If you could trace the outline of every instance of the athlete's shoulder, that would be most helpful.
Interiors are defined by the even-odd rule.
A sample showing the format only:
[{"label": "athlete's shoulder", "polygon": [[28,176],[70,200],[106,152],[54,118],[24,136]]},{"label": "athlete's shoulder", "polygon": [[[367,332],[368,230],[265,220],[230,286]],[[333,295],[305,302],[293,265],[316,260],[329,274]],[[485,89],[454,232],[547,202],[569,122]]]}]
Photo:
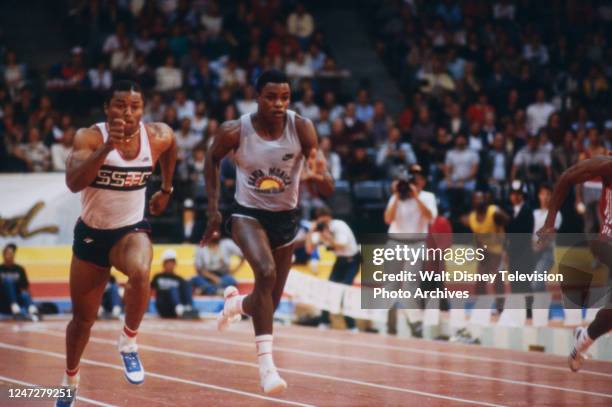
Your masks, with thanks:
[{"label": "athlete's shoulder", "polygon": [[311,120],[307,118],[302,116],[296,112],[294,112],[294,120],[296,128],[299,131],[303,129],[307,129],[312,128],[314,129],[314,125],[312,121]]},{"label": "athlete's shoulder", "polygon": [[240,141],[241,127],[241,120],[230,120],[222,123],[214,136],[216,142],[220,143],[224,145],[232,148],[236,148]]},{"label": "athlete's shoulder", "polygon": [[88,127],[79,128],[75,134],[73,145],[76,150],[83,148],[87,148],[96,149],[99,145],[103,143],[103,139],[102,134],[100,130],[97,125],[93,125]]},{"label": "athlete's shoulder", "polygon": [[161,122],[151,122],[149,123],[145,123],[144,125],[150,138],[155,139],[166,140],[171,139],[175,136],[172,128],[165,123]]},{"label": "athlete's shoulder", "polygon": [[229,120],[222,123],[219,127],[218,134],[226,136],[235,136],[240,134],[241,126],[241,120],[237,119],[238,120]]}]

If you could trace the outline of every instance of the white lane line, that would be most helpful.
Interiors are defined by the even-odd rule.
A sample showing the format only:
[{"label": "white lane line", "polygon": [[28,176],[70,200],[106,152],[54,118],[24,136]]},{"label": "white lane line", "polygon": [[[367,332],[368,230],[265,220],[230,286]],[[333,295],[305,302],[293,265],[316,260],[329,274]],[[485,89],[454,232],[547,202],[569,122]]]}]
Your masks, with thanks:
[{"label": "white lane line", "polygon": [[[488,406],[501,406],[496,404],[447,396],[410,389],[378,384],[369,382],[328,375],[292,369],[282,368],[278,368],[279,371],[310,377],[342,382],[388,390],[408,393],[452,401]],[[196,353],[156,347],[155,346],[139,344],[139,348],[155,352],[200,359],[223,363],[256,368],[258,369],[258,365],[254,363]],[[115,346],[117,341],[90,336],[90,342],[93,342]],[[51,336],[64,337],[64,335],[56,332],[40,330],[35,333],[47,334]]]},{"label": "white lane line", "polygon": [[[374,344],[356,341],[348,336],[353,334],[348,334],[346,339],[341,339],[325,338],[321,336],[316,336],[286,333],[282,333],[282,330],[277,330],[274,334],[275,338],[300,339],[304,340],[331,343],[346,346],[362,347],[374,349],[380,349],[398,351],[406,353],[415,353],[420,354],[451,357],[460,359],[473,360],[487,362],[508,364],[529,367],[535,367],[543,369],[568,372],[568,368],[528,362],[524,362],[508,359],[501,359],[490,357],[482,357],[447,351],[426,350],[405,346],[378,344]],[[612,378],[612,374],[608,373],[580,369],[580,375],[587,374],[604,377]],[[238,332],[242,334],[252,334],[245,329],[237,329],[234,327],[227,332]],[[201,327],[199,329],[213,331],[217,329],[213,327]],[[562,358],[562,356],[554,355],[547,355],[556,358]],[[612,362],[598,360],[597,362],[608,363]],[[503,349],[498,350],[503,351]]]},{"label": "white lane line", "polygon": [[[278,403],[306,407],[315,407],[313,405],[268,397],[257,394],[225,387],[180,378],[146,371],[146,375],[152,377],[196,386],[245,396]],[[0,348],[15,350],[30,353],[44,355],[61,359],[65,359],[65,355],[60,353],[47,351],[35,348],[13,345],[8,343],[0,342]],[[123,371],[123,367],[90,359],[82,358],[81,363]],[[110,341],[114,345],[116,345],[115,341]],[[169,353],[168,349],[162,352]]]},{"label": "white lane line", "polygon": [[[40,385],[31,383],[15,379],[0,375],[0,381],[8,382],[24,386],[37,387],[43,387]],[[91,404],[103,407],[117,407],[119,406],[98,401],[80,396],[76,396],[77,400],[83,401]],[[19,399],[15,399],[15,401],[17,400]]]},{"label": "white lane line", "polygon": [[[325,359],[334,359],[380,366],[426,372],[446,374],[454,376],[506,383],[546,389],[603,397],[612,398],[612,394],[596,392],[566,387],[561,387],[518,380],[487,376],[444,369],[430,368],[416,365],[393,363],[358,357],[345,356],[328,353],[302,350],[279,346],[275,346],[274,350],[279,351],[307,356],[317,357]],[[252,342],[237,341],[228,339],[210,338],[187,334],[171,333],[164,333],[140,329],[140,331],[149,334],[176,338],[202,341],[223,344],[228,344],[252,348],[256,348]]]},{"label": "white lane line", "polygon": [[[419,349],[407,346],[376,344],[355,341],[355,334],[348,334],[346,339],[340,339],[326,338],[322,336],[315,336],[299,334],[282,333],[282,328],[273,333],[276,338],[299,339],[357,347],[398,351],[398,352],[451,357],[459,359],[496,363],[558,371],[567,373],[569,368],[536,363],[525,362],[508,359],[468,355],[456,352]],[[153,328],[162,330],[175,329],[183,329],[209,331],[216,331],[216,324],[200,323],[196,325],[191,322],[170,321],[162,323],[155,321],[144,321],[142,328]],[[22,330],[33,331],[49,328],[65,329],[66,323],[54,323],[42,322],[35,325],[29,324],[18,329]],[[121,325],[111,321],[102,321],[96,324],[96,329],[109,330],[120,330]],[[612,373],[607,373],[580,369],[580,375],[589,375],[612,378]],[[240,326],[234,325],[227,332],[236,333],[253,336],[252,330],[244,329]],[[547,355],[553,358],[563,358],[557,355]],[[611,363],[607,361],[597,361],[601,363]],[[358,339],[364,339],[360,335]],[[3,325],[0,324],[0,331]]]}]

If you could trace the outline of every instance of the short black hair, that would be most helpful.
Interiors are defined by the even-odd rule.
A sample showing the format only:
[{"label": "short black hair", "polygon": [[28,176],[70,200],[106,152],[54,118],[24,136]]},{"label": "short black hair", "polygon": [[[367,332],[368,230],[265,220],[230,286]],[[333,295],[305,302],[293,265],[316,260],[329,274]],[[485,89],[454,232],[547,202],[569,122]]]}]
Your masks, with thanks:
[{"label": "short black hair", "polygon": [[111,87],[107,92],[104,102],[105,105],[108,105],[116,92],[134,92],[143,93],[139,84],[133,81],[129,80],[121,80],[113,83]]},{"label": "short black hair", "polygon": [[13,243],[8,243],[3,249],[3,253],[7,252],[5,251],[12,248],[13,252],[16,252],[17,248],[17,246]]},{"label": "short black hair", "polygon": [[554,188],[552,184],[547,182],[544,182],[539,185],[538,192],[543,190],[547,190],[551,192],[553,192]]},{"label": "short black hair", "polygon": [[260,93],[267,83],[276,83],[280,84],[285,83],[290,84],[289,80],[286,74],[279,70],[274,69],[270,69],[263,72],[258,78],[256,82],[256,86],[255,87],[257,92]]},{"label": "short black hair", "polygon": [[324,206],[317,208],[314,212],[314,219],[317,219],[323,216],[332,216],[332,212],[331,211],[328,207]]}]

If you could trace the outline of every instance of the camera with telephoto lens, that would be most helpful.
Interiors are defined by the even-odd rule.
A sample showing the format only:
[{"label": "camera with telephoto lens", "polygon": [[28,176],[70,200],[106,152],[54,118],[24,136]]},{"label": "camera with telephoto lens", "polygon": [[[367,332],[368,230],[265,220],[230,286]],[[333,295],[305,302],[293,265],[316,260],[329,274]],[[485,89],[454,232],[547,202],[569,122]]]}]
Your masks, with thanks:
[{"label": "camera with telephoto lens", "polygon": [[317,232],[321,232],[325,230],[327,226],[325,222],[320,222],[316,224],[316,230]]},{"label": "camera with telephoto lens", "polygon": [[396,186],[399,196],[400,200],[405,200],[410,198],[411,192],[411,185],[415,184],[415,176],[409,173],[406,173],[398,176],[397,181],[398,181]]}]

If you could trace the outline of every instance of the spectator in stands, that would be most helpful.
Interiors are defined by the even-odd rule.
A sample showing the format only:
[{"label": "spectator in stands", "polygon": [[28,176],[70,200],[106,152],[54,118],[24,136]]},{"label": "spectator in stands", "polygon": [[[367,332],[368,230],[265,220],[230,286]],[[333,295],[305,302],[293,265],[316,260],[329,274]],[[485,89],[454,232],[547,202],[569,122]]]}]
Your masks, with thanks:
[{"label": "spectator in stands", "polygon": [[455,147],[447,152],[445,160],[445,165],[444,169],[445,177],[440,183],[439,188],[442,193],[442,198],[446,209],[451,209],[452,215],[457,215],[464,211],[471,192],[475,190],[476,186],[476,177],[480,160],[478,154],[467,147],[467,139],[464,134],[460,133],[455,137]]},{"label": "spectator in stands", "polygon": [[[314,221],[311,228],[306,237],[306,252],[311,253],[315,250],[317,245],[322,245],[334,253],[336,258],[329,279],[330,281],[351,286],[359,271],[360,261],[360,253],[358,244],[354,234],[349,225],[344,221],[337,219],[333,219],[331,211],[325,207],[317,210],[314,217]],[[330,316],[328,310],[323,310],[319,322],[319,327],[327,329],[330,325]],[[347,329],[354,331],[358,331],[354,319],[344,315],[345,324]]]},{"label": "spectator in stands", "polygon": [[311,64],[310,60],[306,56],[305,52],[298,50],[293,58],[288,61],[285,66],[285,72],[292,82],[292,86],[297,87],[300,80],[307,78],[312,78],[314,75],[314,71]]},{"label": "spectator in stands", "polygon": [[192,131],[191,121],[187,116],[180,121],[181,125],[179,130],[175,134],[176,143],[178,151],[178,155],[177,156],[178,160],[182,162],[186,160],[191,154],[192,149],[199,143],[203,141],[202,136]]},{"label": "spectator in stands", "polygon": [[[242,94],[236,101],[236,107],[238,111],[239,115],[254,113],[257,111],[257,103],[255,99],[255,91],[252,85],[248,85],[243,88]],[[303,116],[305,114],[301,113]],[[315,105],[314,106],[318,108],[319,108]]]},{"label": "spectator in stands", "polygon": [[431,70],[422,69],[418,76],[418,78],[424,82],[420,89],[424,93],[432,96],[432,97],[440,99],[445,92],[450,92],[454,91],[456,86],[451,76],[446,71],[439,58],[435,57],[432,59]]},{"label": "spectator in stands", "polygon": [[429,108],[424,106],[419,109],[417,121],[413,126],[411,131],[412,137],[412,144],[415,148],[418,155],[422,152],[428,152],[435,135],[435,126],[431,118]]},{"label": "spectator in stands", "polygon": [[155,296],[156,300],[155,305],[159,315],[164,318],[174,318],[178,317],[186,319],[199,319],[199,313],[193,309],[193,301],[191,284],[175,273],[177,262],[176,252],[171,249],[167,249],[161,256],[163,270],[154,276],[150,286],[155,292]]},{"label": "spectator in stands", "polygon": [[471,125],[475,123],[482,125],[485,119],[485,115],[489,112],[494,112],[494,108],[489,104],[488,99],[486,93],[480,93],[476,102],[469,107],[466,113],[467,120]]},{"label": "spectator in stands", "polygon": [[90,88],[95,91],[102,92],[108,90],[112,85],[112,74],[108,68],[104,60],[102,60],[97,64],[96,68],[92,68],[88,70],[88,79]]},{"label": "spectator in stands", "polygon": [[24,65],[17,63],[16,53],[12,50],[7,50],[5,57],[5,63],[3,67],[3,76],[4,82],[12,98],[16,98],[19,92],[26,82],[26,70]]},{"label": "spectator in stands", "polygon": [[[426,184],[426,179],[423,174],[422,168],[418,165],[413,165],[407,172],[397,177],[392,184],[391,189],[392,195],[388,202],[384,215],[385,224],[390,225],[388,230],[390,242],[421,247],[425,242],[429,225],[438,214],[436,199],[433,193],[423,190]],[[420,304],[411,303],[405,314],[413,336],[422,338],[422,314]],[[396,307],[390,309],[388,332],[393,333],[397,332],[392,322],[396,320]],[[404,264],[402,270],[418,272],[421,267],[421,262],[417,261]]]},{"label": "spectator in stands", "polygon": [[314,103],[314,90],[308,89],[304,94],[301,101],[295,102],[295,107],[298,113],[302,116],[316,123],[320,117],[320,109],[318,105]]},{"label": "spectator in stands", "polygon": [[118,286],[116,279],[113,275],[109,275],[109,280],[106,286],[103,294],[102,301],[98,314],[99,317],[111,319],[119,319],[122,309],[122,301]]},{"label": "spectator in stands", "polygon": [[31,127],[28,131],[28,142],[20,146],[23,156],[29,170],[33,172],[44,172],[51,169],[51,156],[49,148],[41,141],[40,130],[36,127]]},{"label": "spectator in stands", "polygon": [[319,141],[319,148],[325,157],[331,175],[334,180],[339,180],[342,176],[342,166],[340,156],[335,152],[332,149],[331,139],[328,137],[322,137]]},{"label": "spectator in stands", "polygon": [[[239,248],[231,239],[227,238],[214,237],[206,246],[201,246],[196,248],[195,257],[195,267],[197,275],[191,279],[191,283],[196,291],[204,295],[222,295],[224,289],[229,286],[238,286],[238,283],[234,275],[245,262],[244,256]],[[233,256],[238,257],[239,261],[233,268],[231,265]]]},{"label": "spectator in stands", "polygon": [[182,71],[175,66],[175,58],[171,55],[166,56],[164,66],[157,68],[155,72],[156,82],[156,90],[160,92],[167,92],[177,90],[183,86],[183,80]]},{"label": "spectator in stands", "polygon": [[528,138],[527,145],[520,150],[516,155],[514,159],[511,176],[512,179],[520,178],[531,184],[537,184],[551,179],[551,161],[550,154],[539,144],[539,134],[530,134]]},{"label": "spectator in stands", "polygon": [[363,141],[359,140],[354,143],[352,153],[348,161],[346,172],[346,178],[349,180],[354,182],[374,179],[378,179],[378,175],[377,168],[372,158],[368,155],[367,150]]},{"label": "spectator in stands", "polygon": [[[536,265],[534,270],[539,273],[543,273],[546,271],[550,271],[554,263],[554,246],[552,240],[545,245],[537,244],[538,240],[537,231],[541,229],[544,225],[548,212],[550,200],[552,195],[553,189],[551,184],[543,183],[539,188],[538,192],[539,208],[533,211],[534,224],[532,244],[532,247],[537,259]],[[544,282],[533,281],[531,287],[534,292],[547,290]],[[559,211],[556,216],[554,225],[556,231],[560,228],[562,221],[562,215]]]},{"label": "spectator in stands", "polygon": [[287,20],[287,29],[290,34],[296,36],[304,48],[314,31],[315,27],[314,20],[311,14],[305,9],[304,4],[300,2],[296,4],[295,10],[289,16]]},{"label": "spectator in stands", "polygon": [[593,128],[588,129],[587,134],[584,144],[584,146],[580,146],[582,150],[579,156],[579,160],[583,160],[597,156],[604,156],[608,155],[608,150],[604,145],[597,128],[593,127]]},{"label": "spectator in stands", "polygon": [[225,67],[220,70],[219,78],[220,82],[220,86],[230,89],[232,92],[246,85],[246,73],[243,69],[239,67],[235,59],[230,57],[225,66]]},{"label": "spectator in stands", "polygon": [[546,101],[546,94],[543,88],[536,89],[535,102],[531,104],[527,107],[527,124],[529,133],[533,135],[537,134],[539,130],[547,124],[549,116],[555,111],[555,106]]},{"label": "spectator in stands", "polygon": [[374,146],[378,146],[385,141],[388,132],[391,128],[393,124],[393,120],[387,113],[386,107],[384,102],[380,100],[376,100],[373,106],[373,115],[371,120],[367,124],[371,139]]},{"label": "spectator in stands", "polygon": [[126,37],[120,38],[120,43],[119,47],[112,52],[110,62],[110,66],[115,75],[119,75],[122,76],[127,74],[130,69],[132,69],[135,59],[134,51],[133,50],[130,39]]},{"label": "spectator in stands", "polygon": [[[527,193],[527,186],[519,180],[515,180],[511,182],[510,197],[510,207],[511,219],[507,225],[506,229],[507,235],[508,270],[516,271],[520,274],[528,274],[533,273],[535,264],[533,251],[530,237],[534,229],[534,220],[533,211],[528,202],[524,201]],[[511,286],[513,293],[522,293],[531,292],[531,283],[522,281],[512,281]]]},{"label": "spectator in stands", "polygon": [[374,109],[373,105],[369,101],[369,95],[367,89],[359,89],[357,96],[357,102],[355,106],[355,115],[357,119],[363,123],[367,123],[371,121],[374,117]]},{"label": "spectator in stands", "polygon": [[[467,215],[462,218],[462,222],[474,233],[477,247],[484,251],[484,259],[478,262],[477,269],[477,273],[482,274],[496,274],[499,272],[504,250],[504,226],[509,223],[510,217],[500,208],[490,203],[490,195],[483,191],[477,191],[473,194],[472,201],[472,211]],[[496,280],[495,286],[482,282],[476,283],[476,294],[500,294],[504,292],[504,284],[500,275]]]},{"label": "spectator in stands", "polygon": [[553,180],[555,182],[565,170],[577,163],[579,154],[575,141],[575,134],[569,129],[565,131],[562,144],[555,148],[552,153],[551,164],[551,168]]},{"label": "spectator in stands", "polygon": [[315,123],[316,130],[318,135],[322,138],[330,138],[332,131],[332,123],[329,116],[329,110],[323,106],[319,111],[319,119]]},{"label": "spectator in stands", "polygon": [[207,107],[205,101],[198,101],[195,107],[195,113],[191,121],[191,132],[199,136],[204,141],[204,134],[208,126]]},{"label": "spectator in stands", "polygon": [[107,37],[103,45],[102,50],[105,54],[110,55],[121,47],[121,40],[127,38],[126,31],[126,25],[123,23],[118,23],[116,26],[115,32]]},{"label": "spectator in stands", "polygon": [[143,121],[148,122],[154,122],[163,121],[166,108],[163,102],[161,94],[156,91],[147,101],[144,110]]},{"label": "spectator in stands", "polygon": [[407,168],[417,163],[416,156],[410,143],[401,141],[401,133],[398,127],[392,127],[389,131],[387,141],[379,146],[376,158],[376,164],[379,168],[379,173],[389,178],[394,178],[400,172],[402,168]]},{"label": "spectator in stands", "polygon": [[76,132],[74,127],[70,127],[63,132],[63,133],[59,143],[56,143],[51,146],[51,150],[52,164],[53,171],[58,171],[62,172],[66,171],[66,161],[72,151],[73,142],[74,136]]},{"label": "spectator in stands", "polygon": [[502,133],[498,132],[493,139],[492,148],[486,152],[484,159],[483,172],[493,196],[497,201],[501,201],[505,199],[507,190],[506,190],[509,171],[511,164],[511,159],[506,149],[506,141]]},{"label": "spectator in stands", "polygon": [[195,114],[195,110],[196,106],[194,101],[187,98],[186,92],[182,89],[179,89],[175,94],[174,106],[177,112],[177,116],[179,120],[186,118],[193,120]]},{"label": "spectator in stands", "polygon": [[15,263],[15,255],[18,247],[15,244],[9,243],[3,249],[3,262],[0,266],[0,313],[10,314],[17,319],[25,319],[33,321],[41,320],[38,309],[34,304],[29,289],[29,282],[24,268]]}]

